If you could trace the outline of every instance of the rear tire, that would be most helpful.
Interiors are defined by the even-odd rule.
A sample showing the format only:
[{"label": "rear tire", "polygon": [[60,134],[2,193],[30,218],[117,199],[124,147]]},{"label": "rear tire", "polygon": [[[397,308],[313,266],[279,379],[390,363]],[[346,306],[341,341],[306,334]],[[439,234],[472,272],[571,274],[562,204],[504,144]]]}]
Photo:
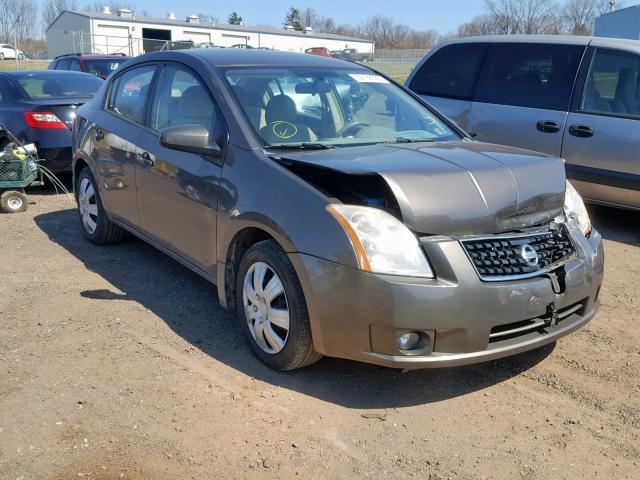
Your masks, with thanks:
[{"label": "rear tire", "polygon": [[254,244],[244,255],[239,265],[236,289],[237,313],[240,326],[257,357],[272,369],[280,371],[287,371],[302,368],[317,362],[323,357],[314,349],[308,312],[302,288],[294,268],[287,255],[275,240],[266,240]]},{"label": "rear tire", "polygon": [[26,195],[21,192],[9,190],[4,192],[0,196],[0,208],[3,212],[8,213],[17,213],[26,211],[28,207],[28,200]]},{"label": "rear tire", "polygon": [[79,175],[77,185],[76,199],[78,203],[79,215],[84,235],[89,241],[97,245],[104,245],[118,242],[124,237],[124,230],[110,221],[103,206],[94,176],[88,167],[84,167]]}]

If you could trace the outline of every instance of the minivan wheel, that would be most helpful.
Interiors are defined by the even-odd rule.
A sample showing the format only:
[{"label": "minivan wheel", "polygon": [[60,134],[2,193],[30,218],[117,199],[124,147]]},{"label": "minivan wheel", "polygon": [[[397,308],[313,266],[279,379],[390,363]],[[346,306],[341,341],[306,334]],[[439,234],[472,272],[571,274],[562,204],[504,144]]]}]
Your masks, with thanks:
[{"label": "minivan wheel", "polygon": [[76,197],[78,205],[78,209],[84,235],[90,241],[95,244],[100,245],[114,243],[122,239],[124,233],[123,229],[113,223],[109,220],[103,207],[94,177],[89,168],[85,167],[80,173],[78,179]]},{"label": "minivan wheel", "polygon": [[285,371],[301,368],[316,362],[322,357],[314,350],[307,308],[302,288],[294,268],[287,255],[274,240],[266,240],[255,244],[247,251],[241,260],[237,278],[237,309],[240,326],[257,357],[274,370]]}]

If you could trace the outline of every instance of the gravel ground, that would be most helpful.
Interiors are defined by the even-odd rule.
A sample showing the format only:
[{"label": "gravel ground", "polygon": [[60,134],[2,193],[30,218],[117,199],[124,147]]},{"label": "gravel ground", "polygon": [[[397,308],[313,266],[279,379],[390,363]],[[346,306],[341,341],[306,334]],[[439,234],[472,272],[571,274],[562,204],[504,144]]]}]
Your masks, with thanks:
[{"label": "gravel ground", "polygon": [[554,345],[505,360],[467,367],[406,373],[342,360],[326,359],[303,371],[281,374],[268,370],[253,357],[232,318],[218,305],[215,287],[142,242],[130,238],[116,246],[95,247],[84,241],[71,201],[45,190],[34,190],[28,212],[0,217],[0,479],[163,479],[167,478],[228,479],[278,478],[471,479],[639,478],[640,446],[640,214],[592,207],[593,221],[605,236],[607,263],[600,312],[588,326]]}]

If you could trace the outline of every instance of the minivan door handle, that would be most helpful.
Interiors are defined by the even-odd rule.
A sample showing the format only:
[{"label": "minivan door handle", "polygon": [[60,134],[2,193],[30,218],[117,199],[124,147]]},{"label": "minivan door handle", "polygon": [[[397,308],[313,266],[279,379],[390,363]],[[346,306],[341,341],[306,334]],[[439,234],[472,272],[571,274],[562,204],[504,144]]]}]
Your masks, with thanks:
[{"label": "minivan door handle", "polygon": [[585,125],[571,125],[569,129],[569,133],[574,136],[584,138],[588,138],[593,136],[594,132],[593,128],[589,126]]},{"label": "minivan door handle", "polygon": [[148,152],[144,152],[136,155],[136,158],[139,164],[141,164],[144,168],[148,168],[154,165],[154,161]]},{"label": "minivan door handle", "polygon": [[546,133],[556,133],[560,131],[560,124],[555,121],[542,120],[538,121],[536,126],[539,131]]}]

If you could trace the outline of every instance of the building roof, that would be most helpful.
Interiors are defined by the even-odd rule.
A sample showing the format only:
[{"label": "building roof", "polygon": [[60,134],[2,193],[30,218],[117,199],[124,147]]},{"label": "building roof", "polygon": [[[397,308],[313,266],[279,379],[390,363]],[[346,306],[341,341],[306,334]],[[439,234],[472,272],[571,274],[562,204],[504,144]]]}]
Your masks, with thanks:
[{"label": "building roof", "polygon": [[160,24],[170,26],[178,26],[198,29],[234,31],[261,34],[269,34],[300,37],[308,37],[324,39],[370,43],[375,43],[370,40],[328,33],[313,32],[309,34],[294,30],[289,30],[267,27],[257,27],[242,25],[235,25],[219,23],[214,25],[205,23],[190,23],[185,20],[151,17],[135,15],[132,17],[120,17],[116,13],[110,14],[106,14],[99,12],[65,10],[50,24],[47,30],[56,22],[58,18],[66,13],[70,13],[92,19],[115,21],[126,23],[153,24]]}]

